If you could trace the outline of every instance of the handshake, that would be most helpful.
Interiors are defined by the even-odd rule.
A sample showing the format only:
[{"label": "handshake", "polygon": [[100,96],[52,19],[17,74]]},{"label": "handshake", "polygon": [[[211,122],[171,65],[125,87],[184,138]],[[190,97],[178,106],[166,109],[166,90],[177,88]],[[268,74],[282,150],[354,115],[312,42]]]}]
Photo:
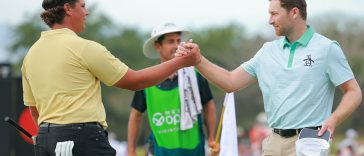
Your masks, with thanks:
[{"label": "handshake", "polygon": [[194,66],[200,63],[202,59],[202,56],[200,52],[199,46],[195,43],[192,42],[192,39],[190,39],[186,42],[181,42],[178,47],[175,54],[175,59],[181,60],[182,63],[184,67],[193,66]]}]

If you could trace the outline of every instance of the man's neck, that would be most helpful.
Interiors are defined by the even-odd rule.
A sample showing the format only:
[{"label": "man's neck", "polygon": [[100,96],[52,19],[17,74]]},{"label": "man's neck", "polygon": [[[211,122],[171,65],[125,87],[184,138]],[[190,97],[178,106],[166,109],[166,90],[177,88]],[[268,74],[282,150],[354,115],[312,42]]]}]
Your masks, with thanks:
[{"label": "man's neck", "polygon": [[71,21],[70,23],[68,18],[64,18],[62,22],[63,23],[56,23],[52,26],[52,30],[59,29],[67,28],[75,32],[76,32],[74,28],[71,24]]},{"label": "man's neck", "polygon": [[293,28],[292,32],[288,35],[286,36],[289,41],[291,44],[298,40],[306,31],[307,30],[307,26],[305,20],[304,22],[298,23],[297,26],[293,27]]}]

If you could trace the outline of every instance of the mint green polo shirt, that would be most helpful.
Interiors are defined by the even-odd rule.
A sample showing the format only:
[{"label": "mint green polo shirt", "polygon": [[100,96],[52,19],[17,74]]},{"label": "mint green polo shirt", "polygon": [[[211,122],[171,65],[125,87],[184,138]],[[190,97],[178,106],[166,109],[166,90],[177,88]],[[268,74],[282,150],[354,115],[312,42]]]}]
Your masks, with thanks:
[{"label": "mint green polo shirt", "polygon": [[354,78],[352,71],[338,43],[327,38],[317,33],[309,26],[306,32],[294,43],[290,44],[285,37],[274,41],[265,43],[255,56],[248,61],[242,64],[242,68],[257,79],[263,95],[264,106],[270,127],[282,129],[293,129],[323,125],[324,119],[328,118],[332,111],[335,87],[345,82]]}]

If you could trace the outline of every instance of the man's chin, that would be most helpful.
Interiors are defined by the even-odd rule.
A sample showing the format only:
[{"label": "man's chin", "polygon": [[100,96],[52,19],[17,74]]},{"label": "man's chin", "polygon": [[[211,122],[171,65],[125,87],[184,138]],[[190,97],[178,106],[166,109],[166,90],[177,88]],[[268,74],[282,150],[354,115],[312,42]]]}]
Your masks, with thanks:
[{"label": "man's chin", "polygon": [[275,31],[276,36],[284,36],[281,32]]}]

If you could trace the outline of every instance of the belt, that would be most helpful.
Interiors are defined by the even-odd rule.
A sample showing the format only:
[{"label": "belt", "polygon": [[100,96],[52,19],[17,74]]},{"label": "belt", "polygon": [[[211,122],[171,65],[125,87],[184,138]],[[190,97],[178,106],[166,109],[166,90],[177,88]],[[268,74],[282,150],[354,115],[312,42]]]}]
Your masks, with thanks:
[{"label": "belt", "polygon": [[97,122],[92,122],[80,123],[64,124],[58,124],[43,122],[38,126],[41,128],[51,128],[60,127],[75,126],[83,126],[81,127],[90,126],[95,126],[100,128],[104,128]]},{"label": "belt", "polygon": [[[296,135],[300,133],[302,129],[302,128],[298,129],[273,129],[273,132],[283,137],[288,138]],[[316,129],[316,130],[322,127],[320,126],[316,126],[318,127],[305,127],[311,129]]]}]

